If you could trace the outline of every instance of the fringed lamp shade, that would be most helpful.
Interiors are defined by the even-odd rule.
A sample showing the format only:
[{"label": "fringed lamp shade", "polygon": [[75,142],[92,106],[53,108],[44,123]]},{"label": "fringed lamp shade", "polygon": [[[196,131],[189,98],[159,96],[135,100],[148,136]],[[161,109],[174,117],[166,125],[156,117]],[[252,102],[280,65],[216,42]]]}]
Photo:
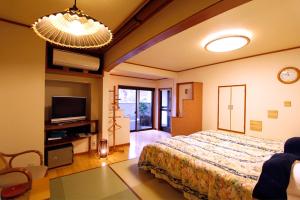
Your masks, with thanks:
[{"label": "fringed lamp shade", "polygon": [[99,22],[91,17],[85,14],[80,10],[76,6],[76,1],[75,5],[63,12],[51,14],[38,19],[33,25],[33,29],[38,36],[51,43],[62,46],[66,47],[75,48],[99,48],[104,46],[111,42],[112,38],[112,34],[110,30],[104,24]]}]

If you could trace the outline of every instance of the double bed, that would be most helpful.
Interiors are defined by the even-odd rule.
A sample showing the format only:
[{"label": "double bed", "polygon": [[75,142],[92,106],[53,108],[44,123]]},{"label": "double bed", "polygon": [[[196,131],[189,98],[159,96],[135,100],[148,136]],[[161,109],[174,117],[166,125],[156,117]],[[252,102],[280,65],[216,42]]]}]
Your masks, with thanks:
[{"label": "double bed", "polygon": [[278,141],[268,140],[242,135],[226,133],[219,131],[202,131],[186,136],[177,136],[161,140],[144,147],[139,160],[139,167],[146,170],[150,170],[158,178],[163,179],[169,183],[174,187],[183,191],[185,198],[190,199],[216,199],[220,200],[235,199],[252,199],[252,192],[258,180],[261,173],[263,163],[271,157],[275,153],[283,152],[283,143]]}]

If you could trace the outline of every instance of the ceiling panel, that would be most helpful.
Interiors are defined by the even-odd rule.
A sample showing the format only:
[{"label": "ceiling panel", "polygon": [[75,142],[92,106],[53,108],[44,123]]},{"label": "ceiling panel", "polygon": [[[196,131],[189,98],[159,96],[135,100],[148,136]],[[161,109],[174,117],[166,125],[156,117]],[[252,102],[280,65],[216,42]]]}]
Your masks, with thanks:
[{"label": "ceiling panel", "polygon": [[[300,46],[300,14],[299,10],[300,4],[299,0],[284,0],[284,4],[282,0],[254,0],[250,2],[228,11],[197,25],[167,39],[157,44],[128,60],[129,62],[172,70],[178,71],[190,68],[209,64],[253,55],[293,47]],[[249,30],[253,35],[253,37],[248,45],[241,49],[230,52],[222,53],[214,53],[204,50],[200,45],[201,41],[209,34],[227,29],[234,29],[241,28]]]}]

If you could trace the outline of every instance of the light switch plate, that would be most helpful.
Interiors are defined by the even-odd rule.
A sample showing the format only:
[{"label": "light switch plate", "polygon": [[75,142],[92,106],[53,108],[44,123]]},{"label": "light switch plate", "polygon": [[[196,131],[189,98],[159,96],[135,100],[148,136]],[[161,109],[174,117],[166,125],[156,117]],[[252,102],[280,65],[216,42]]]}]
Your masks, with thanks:
[{"label": "light switch plate", "polygon": [[291,101],[284,101],[284,106],[287,107],[291,107]]},{"label": "light switch plate", "polygon": [[250,120],[250,130],[255,131],[262,132],[262,121]]},{"label": "light switch plate", "polygon": [[268,113],[268,118],[273,119],[277,119],[278,117],[278,111],[276,110],[269,110]]}]

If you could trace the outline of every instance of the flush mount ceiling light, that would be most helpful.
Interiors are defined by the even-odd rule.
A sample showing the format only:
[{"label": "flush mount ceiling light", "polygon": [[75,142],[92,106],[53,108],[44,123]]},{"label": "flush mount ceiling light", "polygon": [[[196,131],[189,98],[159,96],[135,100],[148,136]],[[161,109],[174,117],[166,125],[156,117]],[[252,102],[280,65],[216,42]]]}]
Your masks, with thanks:
[{"label": "flush mount ceiling light", "polygon": [[252,36],[253,35],[249,32],[243,29],[230,29],[232,30],[227,30],[220,32],[212,34],[205,38],[202,42],[201,46],[207,50],[213,52],[226,52],[236,50],[241,48],[245,46],[249,43]]},{"label": "flush mount ceiling light", "polygon": [[83,13],[83,11],[77,8],[75,0],[73,7],[69,8],[62,12],[50,14],[38,19],[33,25],[33,29],[38,36],[51,43],[62,46],[66,47],[75,48],[99,48],[104,46],[111,42],[112,38],[112,34],[110,30],[103,23],[99,22],[93,18]]}]

